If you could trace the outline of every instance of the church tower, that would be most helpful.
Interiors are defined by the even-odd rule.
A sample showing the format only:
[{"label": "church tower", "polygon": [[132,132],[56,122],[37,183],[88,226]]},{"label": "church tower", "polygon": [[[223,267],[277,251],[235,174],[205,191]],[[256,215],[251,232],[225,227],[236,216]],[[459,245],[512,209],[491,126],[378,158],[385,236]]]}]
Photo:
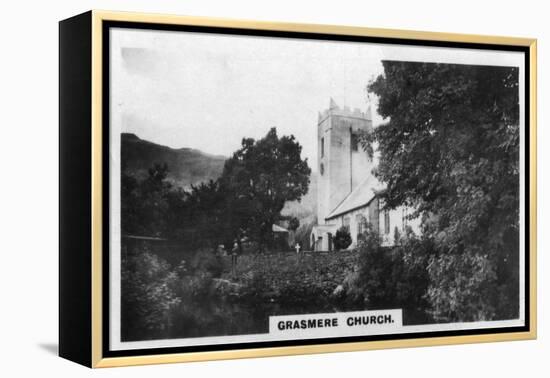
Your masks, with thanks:
[{"label": "church tower", "polygon": [[358,136],[363,133],[371,132],[373,128],[370,106],[366,113],[356,109],[352,110],[347,107],[340,108],[331,97],[329,108],[318,115],[318,192],[317,207],[318,225],[326,224],[325,218],[362,182],[372,169],[372,162],[360,144]]}]

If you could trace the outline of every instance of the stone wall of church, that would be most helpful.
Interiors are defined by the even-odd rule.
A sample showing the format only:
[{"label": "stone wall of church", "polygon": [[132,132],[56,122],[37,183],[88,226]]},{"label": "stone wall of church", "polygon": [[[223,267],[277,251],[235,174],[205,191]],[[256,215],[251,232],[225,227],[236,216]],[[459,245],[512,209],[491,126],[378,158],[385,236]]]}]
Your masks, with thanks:
[{"label": "stone wall of church", "polygon": [[367,224],[372,228],[374,232],[378,232],[380,228],[379,221],[380,218],[379,213],[379,201],[377,197],[366,206],[356,209],[333,220],[333,222],[337,223],[338,227],[347,226],[349,229],[350,234],[352,238],[352,243],[349,248],[354,248],[357,246],[359,235],[366,231]]},{"label": "stone wall of church", "polygon": [[340,117],[333,116],[332,119],[331,138],[330,136],[329,171],[328,169],[330,183],[329,190],[329,212],[335,209],[351,191],[351,164],[350,141],[350,132],[347,120]]}]

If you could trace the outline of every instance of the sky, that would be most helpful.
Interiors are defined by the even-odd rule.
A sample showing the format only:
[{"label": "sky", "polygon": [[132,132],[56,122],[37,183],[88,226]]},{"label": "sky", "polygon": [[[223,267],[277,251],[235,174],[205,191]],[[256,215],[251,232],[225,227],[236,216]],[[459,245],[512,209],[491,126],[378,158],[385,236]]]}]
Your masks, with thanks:
[{"label": "sky", "polygon": [[522,60],[510,53],[373,44],[352,42],[340,42],[164,31],[113,29],[110,36],[111,56],[111,130],[133,133],[144,139],[174,148],[190,147],[210,154],[228,156],[239,148],[243,137],[262,138],[271,127],[276,127],[279,135],[293,134],[303,147],[302,155],[315,170],[317,151],[316,139],[318,112],[327,109],[331,97],[341,107],[360,108],[363,112],[371,105],[375,127],[383,121],[376,111],[376,98],[367,96],[366,85],[383,72],[381,60],[388,59],[506,65]]}]

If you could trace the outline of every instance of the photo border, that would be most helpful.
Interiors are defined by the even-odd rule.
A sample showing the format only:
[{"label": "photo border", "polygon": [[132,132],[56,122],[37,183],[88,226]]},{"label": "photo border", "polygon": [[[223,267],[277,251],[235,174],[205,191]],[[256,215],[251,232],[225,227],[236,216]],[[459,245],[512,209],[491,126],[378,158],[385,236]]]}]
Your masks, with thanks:
[{"label": "photo border", "polygon": [[[420,346],[529,339],[536,339],[536,40],[530,39],[363,28],[344,26],[278,23],[163,15],[92,11],[92,366],[99,367],[270,356]],[[109,196],[109,121],[109,45],[108,32],[110,27],[140,29],[201,32],[206,33],[342,41],[479,49],[486,50],[519,51],[525,53],[525,135],[528,139],[525,144],[525,252],[525,325],[518,327],[494,328],[470,330],[423,332],[419,333],[326,338],[318,339],[258,342],[196,346],[152,348],[115,351],[109,351]]]}]

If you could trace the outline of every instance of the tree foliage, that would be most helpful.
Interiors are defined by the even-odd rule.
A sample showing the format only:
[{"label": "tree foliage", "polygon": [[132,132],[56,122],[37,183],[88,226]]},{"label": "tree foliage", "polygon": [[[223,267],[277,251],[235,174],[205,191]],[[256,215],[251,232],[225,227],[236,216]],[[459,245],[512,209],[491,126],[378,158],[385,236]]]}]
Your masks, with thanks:
[{"label": "tree foliage", "polygon": [[170,311],[180,304],[180,299],[176,294],[175,288],[177,287],[178,277],[176,273],[172,272],[168,263],[144,248],[129,255],[123,254],[121,268],[121,288],[122,292],[121,315],[122,335],[123,339],[135,338],[148,333],[159,334],[171,325]]},{"label": "tree foliage", "polygon": [[294,136],[283,136],[279,138],[275,128],[271,128],[265,137],[257,141],[251,138],[244,138],[240,149],[235,152],[231,158],[226,161],[220,182],[232,204],[231,209],[240,209],[239,224],[263,247],[272,243],[272,227],[281,217],[281,211],[287,201],[300,200],[303,195],[307,193],[309,184],[309,177],[311,172],[306,159],[301,159],[301,145],[295,140]]},{"label": "tree foliage", "polygon": [[129,174],[123,168],[121,178],[121,226],[123,234],[157,236],[165,234],[169,226],[166,214],[170,212],[170,200],[178,194],[167,180],[168,168],[166,164],[156,164],[148,170],[148,176],[141,181]]},{"label": "tree foliage", "polygon": [[[212,180],[193,186],[187,191],[173,186],[167,179],[168,169],[166,165],[156,164],[150,169],[146,178],[141,180],[128,174],[123,168],[121,187],[121,208],[122,230],[124,234],[148,236],[161,236],[185,241],[190,249],[207,248],[214,249],[222,243],[230,250],[236,241],[241,249],[241,241],[246,237],[257,242],[262,246],[272,245],[272,225],[282,218],[281,211],[287,201],[298,201],[308,191],[310,170],[306,159],[301,159],[301,146],[293,136],[278,137],[274,127],[259,141],[248,138],[242,139],[242,145],[225,164],[222,176],[216,181]],[[298,219],[290,219],[290,227],[294,230],[299,227]]]},{"label": "tree foliage", "polygon": [[351,245],[352,241],[352,239],[348,228],[343,226],[337,230],[333,240],[334,244],[334,248],[337,250],[341,250],[345,249]]},{"label": "tree foliage", "polygon": [[292,231],[296,231],[299,227],[300,226],[300,222],[298,218],[294,217],[291,217],[288,222],[288,229]]},{"label": "tree foliage", "polygon": [[435,253],[431,257],[428,267],[431,282],[427,294],[437,319],[456,321],[494,319],[515,317],[518,313],[519,185],[519,140],[518,69],[514,67],[498,67],[383,61],[384,73],[368,85],[368,90],[377,95],[379,100],[378,111],[387,121],[362,141],[368,146],[376,144],[381,157],[375,175],[386,184],[386,189],[380,194],[389,209],[404,205],[412,206],[425,216],[424,233],[433,241]]},{"label": "tree foliage", "polygon": [[400,238],[398,242],[393,248],[383,247],[380,234],[368,226],[363,238],[359,244],[358,249],[359,254],[357,268],[352,284],[348,289],[348,294],[353,300],[363,302],[370,309],[377,309],[400,308],[404,309],[404,323],[409,324],[421,324],[429,320],[424,310],[427,305],[425,296],[428,287],[429,279],[426,269],[433,246],[429,239],[416,236],[409,227]]},{"label": "tree foliage", "polygon": [[225,223],[227,216],[226,199],[222,189],[217,181],[210,180],[209,182],[199,184],[190,188],[184,207],[184,211],[185,227],[184,232],[192,232],[193,236],[193,246],[199,246],[209,247],[213,249],[224,242],[224,235],[223,230],[219,228]]}]

